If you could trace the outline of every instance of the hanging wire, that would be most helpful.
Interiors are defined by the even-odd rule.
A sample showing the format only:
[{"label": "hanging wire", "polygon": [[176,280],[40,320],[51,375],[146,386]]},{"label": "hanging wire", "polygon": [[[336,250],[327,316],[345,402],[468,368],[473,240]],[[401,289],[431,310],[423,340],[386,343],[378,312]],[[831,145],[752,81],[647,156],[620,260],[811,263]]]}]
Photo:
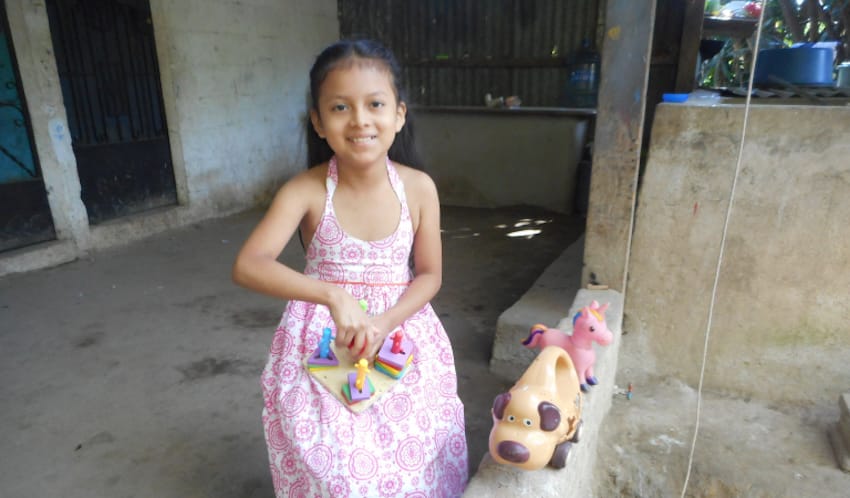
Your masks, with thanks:
[{"label": "hanging wire", "polygon": [[687,470],[681,494],[681,498],[685,497],[692,469],[697,437],[699,432],[704,376],[713,315],[720,272],[725,248],[729,222],[741,167],[749,115],[755,70],[758,54],[764,16],[767,9],[766,2],[761,1],[762,6],[756,28],[756,35],[747,91],[741,135],[738,151],[735,170],[725,216],[720,246],[717,260],[708,313],[701,366],[697,394],[696,418],[688,461]]}]

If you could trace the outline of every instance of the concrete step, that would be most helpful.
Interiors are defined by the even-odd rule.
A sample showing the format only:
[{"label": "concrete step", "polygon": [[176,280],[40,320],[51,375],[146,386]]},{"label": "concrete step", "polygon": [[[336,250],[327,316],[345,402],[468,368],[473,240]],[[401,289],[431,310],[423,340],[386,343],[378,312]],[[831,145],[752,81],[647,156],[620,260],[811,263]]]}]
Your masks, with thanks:
[{"label": "concrete step", "polygon": [[[574,498],[594,496],[593,470],[596,461],[598,433],[612,402],[619,344],[622,331],[623,296],[616,291],[579,289],[583,243],[582,239],[564,252],[544,273],[527,293],[500,317],[490,370],[496,375],[518,379],[538,353],[522,346],[521,342],[535,323],[557,324],[556,328],[568,332],[572,331],[571,317],[582,307],[589,305],[593,300],[610,305],[606,313],[606,322],[614,337],[612,344],[606,347],[595,347],[597,355],[595,373],[600,382],[584,396],[582,419],[583,423],[580,441],[571,450],[566,468],[556,469],[549,467],[535,471],[525,471],[514,467],[497,463],[486,453],[463,495],[470,497],[486,496],[512,498],[525,495],[541,498]],[[567,311],[562,305],[566,302],[573,303]]]},{"label": "concrete step", "polygon": [[[518,379],[537,354],[533,351],[520,344],[529,334],[531,328],[534,324],[541,323],[551,327],[560,328],[562,319],[569,315],[568,310],[581,285],[581,276],[584,245],[584,236],[582,236],[553,261],[525,294],[498,318],[490,364],[490,370],[496,376],[511,381]],[[560,330],[571,330],[571,323],[567,329]]]}]

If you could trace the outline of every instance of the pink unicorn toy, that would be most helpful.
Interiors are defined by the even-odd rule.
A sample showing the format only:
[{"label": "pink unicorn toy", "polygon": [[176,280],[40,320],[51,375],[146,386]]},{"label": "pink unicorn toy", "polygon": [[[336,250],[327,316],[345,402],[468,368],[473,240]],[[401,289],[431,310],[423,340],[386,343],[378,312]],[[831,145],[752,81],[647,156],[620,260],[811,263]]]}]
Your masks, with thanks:
[{"label": "pink unicorn toy", "polygon": [[604,313],[610,303],[600,306],[598,302],[594,300],[590,305],[583,308],[573,316],[573,331],[571,335],[557,329],[547,327],[541,324],[537,324],[532,327],[529,336],[521,343],[529,348],[543,348],[550,345],[556,345],[566,350],[575,365],[582,391],[587,392],[590,386],[597,385],[598,379],[592,374],[596,356],[591,343],[596,342],[603,346],[612,343],[613,335],[606,325]]}]

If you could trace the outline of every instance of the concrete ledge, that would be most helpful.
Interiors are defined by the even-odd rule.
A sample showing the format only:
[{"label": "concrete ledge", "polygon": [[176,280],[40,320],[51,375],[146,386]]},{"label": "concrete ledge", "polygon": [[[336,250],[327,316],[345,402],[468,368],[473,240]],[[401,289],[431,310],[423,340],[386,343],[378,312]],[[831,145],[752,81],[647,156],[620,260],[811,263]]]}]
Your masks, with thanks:
[{"label": "concrete ledge", "polygon": [[[497,322],[496,331],[490,365],[490,369],[493,374],[512,382],[519,378],[537,354],[533,351],[525,348],[521,343],[528,335],[532,326],[537,323],[553,326],[559,322],[567,313],[570,301],[580,289],[584,241],[583,235],[565,250],[543,273],[528,291],[513,305],[501,314]],[[571,330],[571,326],[564,330]]]},{"label": "concrete ledge", "polygon": [[[514,467],[498,464],[487,454],[482,460],[477,471],[469,483],[464,496],[473,497],[487,496],[511,498],[526,495],[536,498],[558,498],[594,496],[594,467],[596,458],[598,433],[604,419],[611,406],[620,340],[622,330],[623,296],[614,290],[594,291],[582,289],[577,293],[567,316],[562,318],[558,326],[561,330],[571,331],[571,316],[580,308],[595,300],[601,303],[609,302],[610,306],[606,313],[606,321],[615,338],[610,346],[597,348],[597,359],[594,372],[601,382],[585,395],[582,419],[583,425],[580,440],[571,450],[566,468],[558,470],[549,467],[536,471],[524,471]],[[513,310],[518,314],[523,310]]]},{"label": "concrete ledge", "polygon": [[171,230],[184,227],[210,218],[207,213],[214,212],[216,218],[232,215],[232,211],[221,208],[211,209],[199,205],[194,207],[175,205],[161,207],[125,216],[96,225],[87,226],[86,231],[77,239],[54,240],[0,253],[0,277],[9,274],[25,272],[47,268],[66,263],[94,252],[115,248]]},{"label": "concrete ledge", "polygon": [[54,240],[5,252],[0,255],[0,277],[10,274],[30,271],[67,263],[76,259],[79,253],[78,248],[75,243],[69,240]]},{"label": "concrete ledge", "polygon": [[[200,210],[193,206],[169,205],[125,216],[99,224],[91,226],[87,248],[96,251],[118,247],[173,229],[183,227],[202,220],[203,216]],[[230,212],[225,212],[220,216],[227,216]]]}]

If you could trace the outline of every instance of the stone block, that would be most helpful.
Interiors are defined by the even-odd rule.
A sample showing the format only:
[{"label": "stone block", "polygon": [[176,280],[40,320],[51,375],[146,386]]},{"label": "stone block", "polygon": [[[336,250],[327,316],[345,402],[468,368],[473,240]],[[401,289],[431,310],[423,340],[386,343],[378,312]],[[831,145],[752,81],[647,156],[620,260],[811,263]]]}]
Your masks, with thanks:
[{"label": "stone block", "polygon": [[844,437],[841,433],[841,429],[837,425],[829,429],[828,434],[830,442],[833,448],[838,466],[845,472],[850,472],[850,451]]},{"label": "stone block", "polygon": [[833,448],[838,466],[846,472],[850,472],[850,393],[844,393],[839,398],[839,419],[838,423],[831,427],[828,431],[829,440]]}]

